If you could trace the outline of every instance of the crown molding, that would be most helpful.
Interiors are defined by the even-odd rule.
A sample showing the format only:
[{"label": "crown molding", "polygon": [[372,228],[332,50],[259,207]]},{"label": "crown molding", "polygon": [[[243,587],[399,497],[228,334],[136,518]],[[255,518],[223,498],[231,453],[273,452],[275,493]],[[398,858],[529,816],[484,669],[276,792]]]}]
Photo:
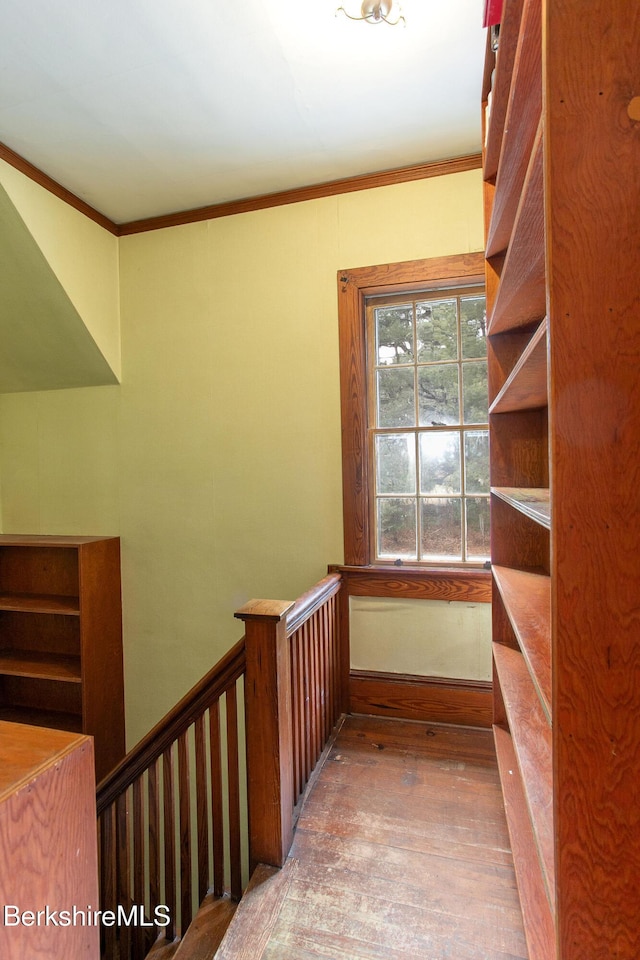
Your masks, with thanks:
[{"label": "crown molding", "polygon": [[115,236],[119,236],[119,226],[85,202],[7,146],[0,142],[0,158],[51,193],[95,222]]},{"label": "crown molding", "polygon": [[210,205],[198,208],[117,224],[85,202],[7,146],[0,142],[0,158],[53,194],[116,236],[123,236],[250,212],[300,202],[478,169],[481,167],[481,154],[474,154],[456,158],[408,166],[380,172],[361,175],[294,189]]},{"label": "crown molding", "polygon": [[186,211],[133,221],[119,225],[120,235],[128,235],[250,212],[305,201],[450,174],[458,173],[481,168],[481,154],[474,155],[398,168],[392,170],[362,175],[294,189],[211,205]]}]

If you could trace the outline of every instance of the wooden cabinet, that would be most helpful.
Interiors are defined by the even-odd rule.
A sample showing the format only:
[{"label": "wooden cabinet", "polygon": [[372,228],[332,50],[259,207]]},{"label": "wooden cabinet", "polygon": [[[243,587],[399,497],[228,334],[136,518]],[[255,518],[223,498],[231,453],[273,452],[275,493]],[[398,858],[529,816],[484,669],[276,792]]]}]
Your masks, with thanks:
[{"label": "wooden cabinet", "polygon": [[10,536],[0,536],[0,719],[88,734],[95,738],[96,774],[99,780],[123,757],[125,748],[119,538]]},{"label": "wooden cabinet", "polygon": [[484,84],[484,148],[491,448],[495,740],[531,960],[631,960],[640,956],[640,918],[636,907],[640,878],[640,601],[640,7],[625,0],[586,5],[578,0],[505,0],[497,56],[488,48]]},{"label": "wooden cabinet", "polygon": [[52,729],[44,730],[21,724],[0,722],[0,899],[2,915],[0,922],[0,956],[5,960],[23,960],[38,957],[54,960],[98,960],[100,926],[94,914],[98,907],[97,826],[95,811],[95,786],[92,742],[88,737]]}]

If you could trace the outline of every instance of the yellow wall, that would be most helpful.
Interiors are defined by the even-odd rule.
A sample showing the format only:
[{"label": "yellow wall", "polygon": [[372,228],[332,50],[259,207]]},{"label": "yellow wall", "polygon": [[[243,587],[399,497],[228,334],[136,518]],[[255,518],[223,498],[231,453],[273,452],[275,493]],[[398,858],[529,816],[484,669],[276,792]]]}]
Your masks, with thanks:
[{"label": "yellow wall", "polygon": [[486,681],[491,680],[491,606],[487,603],[430,600],[352,597],[350,601],[350,628],[351,662],[352,668],[427,676]]},{"label": "yellow wall", "polygon": [[118,257],[118,239],[100,226],[46,190],[4,161],[0,159],[0,182],[13,202],[117,379],[120,375],[120,347]]},{"label": "yellow wall", "polygon": [[480,250],[483,244],[481,172],[473,172],[318,200],[122,238],[120,244],[121,386],[1,397],[2,496],[5,532],[120,534],[122,541],[128,742],[136,741],[242,633],[233,611],[250,597],[292,599],[325,574],[327,563],[342,560],[341,481],[336,272],[341,268]]}]

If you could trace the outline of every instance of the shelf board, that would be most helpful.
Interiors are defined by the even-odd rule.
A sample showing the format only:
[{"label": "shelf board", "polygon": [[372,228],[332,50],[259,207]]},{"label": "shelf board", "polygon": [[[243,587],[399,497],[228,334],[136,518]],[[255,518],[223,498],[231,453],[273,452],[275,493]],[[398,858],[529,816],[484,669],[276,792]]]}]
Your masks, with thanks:
[{"label": "shelf board", "polygon": [[79,597],[58,596],[54,595],[1,593],[0,598],[0,610],[19,612],[66,615],[67,616],[80,616]]},{"label": "shelf board", "polygon": [[490,492],[545,528],[550,530],[550,497],[548,488],[522,488],[492,487]]},{"label": "shelf board", "polygon": [[496,671],[524,790],[548,897],[550,905],[554,902],[555,874],[553,817],[552,761],[551,727],[543,711],[526,664],[520,652],[502,644],[493,643],[493,654]]},{"label": "shelf board", "polygon": [[[536,137],[519,204],[512,239],[501,270],[500,281],[492,311],[488,321],[488,331],[490,335],[520,328],[542,319],[546,310],[543,161],[542,127],[540,123]],[[488,239],[487,244],[487,257],[491,256]]]},{"label": "shelf board", "polygon": [[547,575],[494,565],[492,572],[506,611],[539,695],[547,718],[551,723],[552,713],[551,620],[551,581]]},{"label": "shelf board", "polygon": [[502,21],[500,25],[500,35],[495,68],[494,81],[491,93],[491,109],[488,119],[484,166],[484,179],[489,180],[494,179],[498,168],[503,132],[510,94],[513,69],[518,43],[518,39],[522,10],[523,0],[515,0],[504,7]]},{"label": "shelf board", "polygon": [[77,683],[81,682],[80,656],[69,656],[8,649],[0,649],[0,674],[40,679]]},{"label": "shelf board", "polygon": [[547,331],[548,325],[546,317],[536,330],[517,363],[490,407],[490,414],[503,413],[541,408],[548,405],[547,373]]},{"label": "shelf board", "polygon": [[510,733],[494,725],[494,738],[518,889],[524,921],[530,960],[551,960],[556,957],[554,921],[549,901],[547,897],[530,819],[526,814],[526,800],[518,769],[516,757]]},{"label": "shelf board", "polygon": [[522,24],[516,52],[496,181],[496,188],[493,208],[487,236],[487,249],[494,255],[505,250],[508,246],[542,110],[541,9],[539,0],[525,0],[522,15]]},{"label": "shelf board", "polygon": [[14,706],[6,705],[0,707],[0,720],[25,724],[33,726],[53,728],[78,733],[82,733],[82,715],[56,711],[36,709],[32,707]]}]

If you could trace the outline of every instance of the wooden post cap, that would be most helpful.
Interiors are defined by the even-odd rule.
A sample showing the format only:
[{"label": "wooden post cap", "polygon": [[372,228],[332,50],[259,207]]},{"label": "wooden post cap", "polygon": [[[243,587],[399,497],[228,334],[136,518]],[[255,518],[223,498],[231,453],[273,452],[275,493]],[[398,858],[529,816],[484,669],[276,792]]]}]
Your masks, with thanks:
[{"label": "wooden post cap", "polygon": [[242,607],[234,613],[234,617],[243,621],[252,620],[264,620],[278,622],[283,619],[294,604],[293,601],[285,601],[256,599],[252,599]]}]

